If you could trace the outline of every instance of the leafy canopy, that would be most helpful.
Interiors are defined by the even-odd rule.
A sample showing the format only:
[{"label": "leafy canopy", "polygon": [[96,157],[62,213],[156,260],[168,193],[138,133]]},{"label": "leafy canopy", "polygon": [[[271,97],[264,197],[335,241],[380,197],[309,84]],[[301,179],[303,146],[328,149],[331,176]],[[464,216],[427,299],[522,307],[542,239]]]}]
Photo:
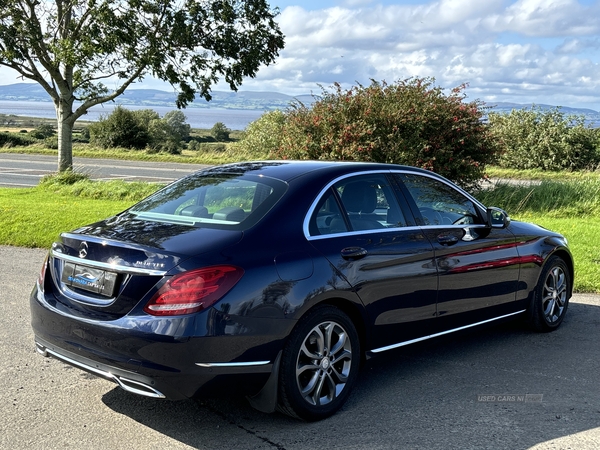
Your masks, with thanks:
[{"label": "leafy canopy", "polygon": [[[274,19],[276,12],[272,12],[265,0],[4,0],[0,0],[0,64],[13,68],[26,78],[43,83],[44,87],[55,88],[49,77],[58,84],[72,82],[71,88],[78,93],[77,100],[96,98],[109,94],[116,78],[122,86],[150,74],[174,85],[179,91],[178,106],[184,106],[198,94],[210,99],[210,87],[222,75],[234,91],[241,83],[243,78],[254,76],[260,65],[272,63],[283,45],[283,37]],[[110,83],[103,82],[110,78]]]},{"label": "leafy canopy", "polygon": [[59,166],[61,146],[65,151],[65,158],[72,158],[72,124],[92,106],[112,100],[123,93],[131,84],[148,76],[159,78],[171,84],[178,93],[177,106],[184,107],[197,96],[210,100],[210,87],[220,79],[226,81],[232,90],[236,90],[245,77],[254,77],[261,65],[273,63],[284,43],[283,36],[275,20],[278,10],[271,10],[266,0],[0,0],[0,64],[15,70],[21,77],[39,83],[51,97],[57,110],[59,143]]},{"label": "leafy canopy", "polygon": [[534,169],[558,171],[563,170],[595,170],[600,164],[600,131],[586,124],[585,115],[567,115],[558,108],[544,110],[538,106],[530,109],[517,110],[513,109],[509,114],[489,113],[489,122],[493,132],[502,148],[502,155],[499,162],[502,167],[516,169]]},{"label": "leafy canopy", "polygon": [[189,138],[191,126],[186,123],[187,118],[182,111],[178,110],[167,112],[161,120],[158,113],[150,109],[146,109],[134,111],[118,106],[112,113],[104,117],[89,126],[91,143],[104,149],[120,147],[132,149],[148,149],[154,152],[163,151],[175,154],[181,153],[183,142]]},{"label": "leafy canopy", "polygon": [[336,83],[332,90],[324,90],[310,107],[298,103],[284,113],[272,113],[249,126],[240,145],[260,147],[271,151],[271,157],[297,159],[354,160],[392,163],[416,166],[434,171],[466,187],[473,185],[485,175],[485,166],[496,160],[498,149],[488,127],[482,121],[485,109],[481,101],[466,102],[465,84],[454,88],[448,94],[430,78],[411,78],[391,84],[374,81],[368,86],[359,85],[346,90]]},{"label": "leafy canopy", "polygon": [[221,122],[216,122],[211,129],[211,134],[216,141],[220,141],[220,142],[229,140],[230,131],[226,126],[225,124]]}]

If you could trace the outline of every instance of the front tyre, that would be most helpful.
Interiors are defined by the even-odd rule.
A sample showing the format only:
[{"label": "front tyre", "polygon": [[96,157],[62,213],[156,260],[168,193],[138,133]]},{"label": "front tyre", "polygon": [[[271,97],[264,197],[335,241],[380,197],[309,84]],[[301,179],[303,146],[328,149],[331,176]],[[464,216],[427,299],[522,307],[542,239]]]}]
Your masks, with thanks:
[{"label": "front tyre", "polygon": [[533,328],[538,331],[546,332],[556,330],[562,322],[567,311],[569,298],[572,290],[570,273],[564,261],[557,256],[553,256],[548,261],[542,270],[538,284],[535,289],[531,309],[530,321]]},{"label": "front tyre", "polygon": [[293,332],[283,352],[281,364],[279,386],[279,411],[294,417],[309,421],[321,420],[334,414],[346,401],[358,375],[360,359],[360,345],[356,329],[349,317],[335,307],[327,305],[317,307],[308,313],[299,323]]}]

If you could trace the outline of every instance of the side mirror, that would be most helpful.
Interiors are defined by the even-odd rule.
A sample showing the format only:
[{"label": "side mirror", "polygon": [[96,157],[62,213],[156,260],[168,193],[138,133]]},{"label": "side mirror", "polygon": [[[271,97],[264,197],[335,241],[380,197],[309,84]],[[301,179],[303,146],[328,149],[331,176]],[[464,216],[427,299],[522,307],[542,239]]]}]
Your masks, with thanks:
[{"label": "side mirror", "polygon": [[499,208],[493,207],[488,207],[486,213],[487,211],[487,225],[491,228],[506,228],[510,223],[510,218],[507,213],[503,210]]}]

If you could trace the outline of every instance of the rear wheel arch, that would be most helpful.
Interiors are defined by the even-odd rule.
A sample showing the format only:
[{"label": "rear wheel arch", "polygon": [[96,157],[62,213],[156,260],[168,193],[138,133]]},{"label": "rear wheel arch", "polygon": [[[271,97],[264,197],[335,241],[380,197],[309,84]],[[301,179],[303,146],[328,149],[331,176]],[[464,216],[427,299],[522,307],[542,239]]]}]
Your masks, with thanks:
[{"label": "rear wheel arch", "polygon": [[365,351],[368,339],[366,316],[365,318],[366,313],[360,309],[357,305],[347,300],[339,298],[330,298],[319,303],[310,308],[305,314],[306,315],[313,309],[318,306],[325,305],[329,305],[338,309],[348,316],[353,323],[358,334],[361,348],[361,362],[363,362],[365,357]]}]

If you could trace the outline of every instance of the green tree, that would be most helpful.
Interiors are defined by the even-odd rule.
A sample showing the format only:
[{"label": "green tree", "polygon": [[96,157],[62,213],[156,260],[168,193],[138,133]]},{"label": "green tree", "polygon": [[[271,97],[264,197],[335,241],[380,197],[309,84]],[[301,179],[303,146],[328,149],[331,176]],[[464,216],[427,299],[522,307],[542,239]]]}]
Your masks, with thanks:
[{"label": "green tree", "polygon": [[150,121],[147,128],[150,138],[150,147],[156,151],[162,151],[175,154],[180,154],[184,143],[183,141],[189,139],[190,125],[186,123],[186,116],[180,111],[170,111],[161,119],[158,118]]},{"label": "green tree", "polygon": [[174,110],[169,112],[164,115],[163,119],[168,125],[170,130],[170,134],[172,139],[178,141],[187,140],[189,137],[191,128],[189,124],[186,122],[187,118],[182,111]]},{"label": "green tree", "polygon": [[220,141],[220,142],[229,140],[230,131],[226,126],[226,125],[221,122],[216,122],[211,129],[211,135],[216,141]]},{"label": "green tree", "polygon": [[160,119],[159,114],[155,111],[151,109],[144,109],[138,110],[133,111],[133,113],[137,119],[140,125],[147,129],[148,129],[149,125],[152,120]]},{"label": "green tree", "polygon": [[93,106],[113,100],[124,92],[131,84],[151,75],[171,84],[178,91],[177,106],[184,107],[198,95],[210,101],[210,87],[222,77],[235,91],[245,77],[254,77],[261,65],[272,63],[285,42],[275,18],[279,11],[271,10],[266,0],[40,0],[0,0],[0,64],[13,69],[26,79],[39,83],[53,100],[57,115],[59,148],[58,168],[61,172],[72,167],[72,138],[74,122]]},{"label": "green tree", "polygon": [[181,154],[182,142],[174,132],[167,121],[163,119],[158,119],[150,122],[148,129],[150,137],[150,148],[156,152],[161,151],[174,154]]},{"label": "green tree", "polygon": [[499,162],[501,166],[516,169],[566,170],[577,170],[595,168],[600,162],[600,136],[597,131],[586,125],[584,115],[566,115],[558,108],[543,110],[537,106],[530,109],[513,109],[509,114],[489,113],[489,122],[492,130],[502,148],[502,155]]},{"label": "green tree", "polygon": [[89,126],[90,136],[90,143],[103,148],[111,148],[120,147],[136,149],[144,149],[151,142],[151,138],[148,129],[141,116],[132,111],[119,106],[114,109],[112,113]]},{"label": "green tree", "polygon": [[279,110],[274,111],[270,111],[264,114],[258,119],[249,124],[245,130],[242,139],[233,145],[239,150],[237,151],[243,151],[253,156],[253,159],[263,159],[276,154],[281,144],[282,133],[286,118],[285,114]]},{"label": "green tree", "polygon": [[283,158],[370,161],[412,165],[431,170],[467,187],[475,183],[485,175],[485,165],[496,161],[497,148],[488,128],[482,121],[485,109],[481,101],[464,102],[466,85],[457,86],[447,95],[443,88],[434,85],[434,78],[412,78],[392,84],[373,81],[369,87],[357,86],[345,91],[338,83],[331,92],[324,89],[321,95],[310,108],[302,104],[297,104],[287,112],[281,135],[281,142],[276,156]]},{"label": "green tree", "polygon": [[41,124],[31,131],[30,135],[35,138],[38,139],[43,139],[54,136],[55,135],[55,131],[53,127],[51,125],[47,124]]}]

